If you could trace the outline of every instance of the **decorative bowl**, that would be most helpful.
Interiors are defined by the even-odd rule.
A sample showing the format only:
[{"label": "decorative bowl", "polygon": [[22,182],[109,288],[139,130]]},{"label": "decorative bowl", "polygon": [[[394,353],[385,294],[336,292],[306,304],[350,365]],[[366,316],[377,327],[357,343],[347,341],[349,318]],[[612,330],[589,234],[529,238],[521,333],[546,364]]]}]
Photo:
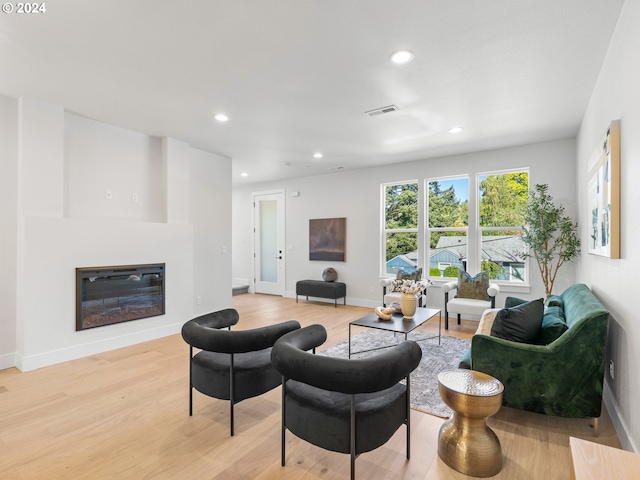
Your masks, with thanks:
[{"label": "decorative bowl", "polygon": [[393,314],[396,311],[395,308],[376,307],[375,312],[381,320],[383,320],[387,321],[391,319]]}]

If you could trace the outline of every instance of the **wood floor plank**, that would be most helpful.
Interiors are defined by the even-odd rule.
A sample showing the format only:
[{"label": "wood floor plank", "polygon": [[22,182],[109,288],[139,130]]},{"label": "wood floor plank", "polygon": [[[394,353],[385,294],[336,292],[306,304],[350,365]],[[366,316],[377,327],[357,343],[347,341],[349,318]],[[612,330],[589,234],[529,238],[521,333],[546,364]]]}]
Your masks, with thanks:
[{"label": "wood floor plank", "polygon": [[[314,447],[287,432],[287,466],[280,466],[280,388],[236,405],[236,436],[229,437],[229,404],[194,392],[194,416],[188,416],[188,348],[179,334],[164,338],[24,373],[12,368],[0,371],[0,479],[177,479],[339,480],[349,477],[349,456]],[[620,448],[613,426],[605,410],[600,421],[600,437],[593,437],[592,423],[587,420],[560,419],[504,408],[488,421],[503,445],[504,467],[496,479],[570,480],[569,435]],[[356,461],[357,479],[472,479],[450,469],[437,456],[437,433],[444,419],[412,410],[412,445],[410,462],[405,459],[405,431],[403,426],[382,448],[361,455]],[[246,294],[233,297],[234,306],[240,313],[239,329],[248,329],[296,318],[303,326],[315,323],[323,324],[329,333],[325,348],[347,338],[349,322],[369,313],[371,309],[320,302]],[[463,320],[460,326],[454,320],[445,334],[470,339],[478,323]],[[437,320],[420,327],[437,333]]]}]

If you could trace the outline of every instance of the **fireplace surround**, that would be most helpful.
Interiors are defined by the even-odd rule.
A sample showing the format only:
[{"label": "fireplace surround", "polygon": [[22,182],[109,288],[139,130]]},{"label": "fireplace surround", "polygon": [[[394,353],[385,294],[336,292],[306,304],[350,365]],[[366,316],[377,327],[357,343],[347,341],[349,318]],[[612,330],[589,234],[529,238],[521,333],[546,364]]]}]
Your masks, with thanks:
[{"label": "fireplace surround", "polygon": [[130,265],[76,268],[76,331],[161,315],[165,314],[165,281],[166,271],[164,263],[152,264]]}]

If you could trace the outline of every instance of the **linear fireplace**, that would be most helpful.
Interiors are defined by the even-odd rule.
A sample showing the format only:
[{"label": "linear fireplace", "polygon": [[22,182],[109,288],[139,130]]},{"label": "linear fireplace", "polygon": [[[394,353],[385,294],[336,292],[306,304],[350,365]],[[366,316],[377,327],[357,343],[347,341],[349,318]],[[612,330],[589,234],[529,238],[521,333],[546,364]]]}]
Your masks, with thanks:
[{"label": "linear fireplace", "polygon": [[165,313],[165,263],[155,264],[76,268],[76,331],[133,320],[161,315]]}]

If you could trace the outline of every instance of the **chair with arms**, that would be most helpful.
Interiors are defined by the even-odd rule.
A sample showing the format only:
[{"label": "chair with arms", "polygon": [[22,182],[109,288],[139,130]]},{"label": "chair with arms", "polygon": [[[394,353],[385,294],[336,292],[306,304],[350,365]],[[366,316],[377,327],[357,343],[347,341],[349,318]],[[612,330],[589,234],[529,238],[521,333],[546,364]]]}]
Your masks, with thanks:
[{"label": "chair with arms", "polygon": [[[392,303],[401,301],[401,292],[394,289],[394,284],[399,280],[409,280],[420,281],[422,278],[422,268],[418,268],[413,272],[409,274],[398,273],[395,277],[389,277],[380,279],[380,284],[383,290],[383,306],[390,306]],[[422,294],[422,291],[418,297],[418,306],[423,307],[423,301],[426,297],[426,288]]]},{"label": "chair with arms", "polygon": [[[497,284],[489,283],[489,277],[487,273],[483,272],[473,277],[460,269],[458,280],[445,283],[441,287],[445,296],[445,329],[448,329],[450,313],[457,314],[457,323],[460,324],[462,315],[477,317],[478,321],[486,309],[495,308],[495,297],[499,293],[500,289]],[[453,298],[450,298],[450,292],[458,291]]]},{"label": "chair with arms", "polygon": [[[271,355],[273,365],[282,375],[282,444],[281,463],[285,467],[285,434],[287,429],[300,438],[325,449],[351,455],[351,480],[355,475],[355,459],[359,454],[373,450],[386,443],[401,425],[406,424],[407,460],[410,456],[410,386],[409,375],[419,364],[422,354],[420,347],[414,341],[406,341],[376,356],[364,359],[351,359],[335,358],[312,354],[307,352],[324,343],[328,335],[323,326],[315,324],[285,335],[274,345]],[[399,383],[404,379],[407,385]]]},{"label": "chair with arms", "polygon": [[[193,411],[193,389],[211,397],[230,401],[230,434],[234,436],[234,404],[248,398],[260,395],[280,385],[282,376],[272,367],[270,356],[273,344],[284,334],[300,328],[300,323],[292,320],[274,325],[248,330],[231,331],[231,327],[239,322],[238,312],[234,309],[225,309],[197,317],[185,323],[182,328],[183,339],[189,344],[190,370],[189,403],[189,416]],[[194,355],[194,347],[202,351]]]}]

